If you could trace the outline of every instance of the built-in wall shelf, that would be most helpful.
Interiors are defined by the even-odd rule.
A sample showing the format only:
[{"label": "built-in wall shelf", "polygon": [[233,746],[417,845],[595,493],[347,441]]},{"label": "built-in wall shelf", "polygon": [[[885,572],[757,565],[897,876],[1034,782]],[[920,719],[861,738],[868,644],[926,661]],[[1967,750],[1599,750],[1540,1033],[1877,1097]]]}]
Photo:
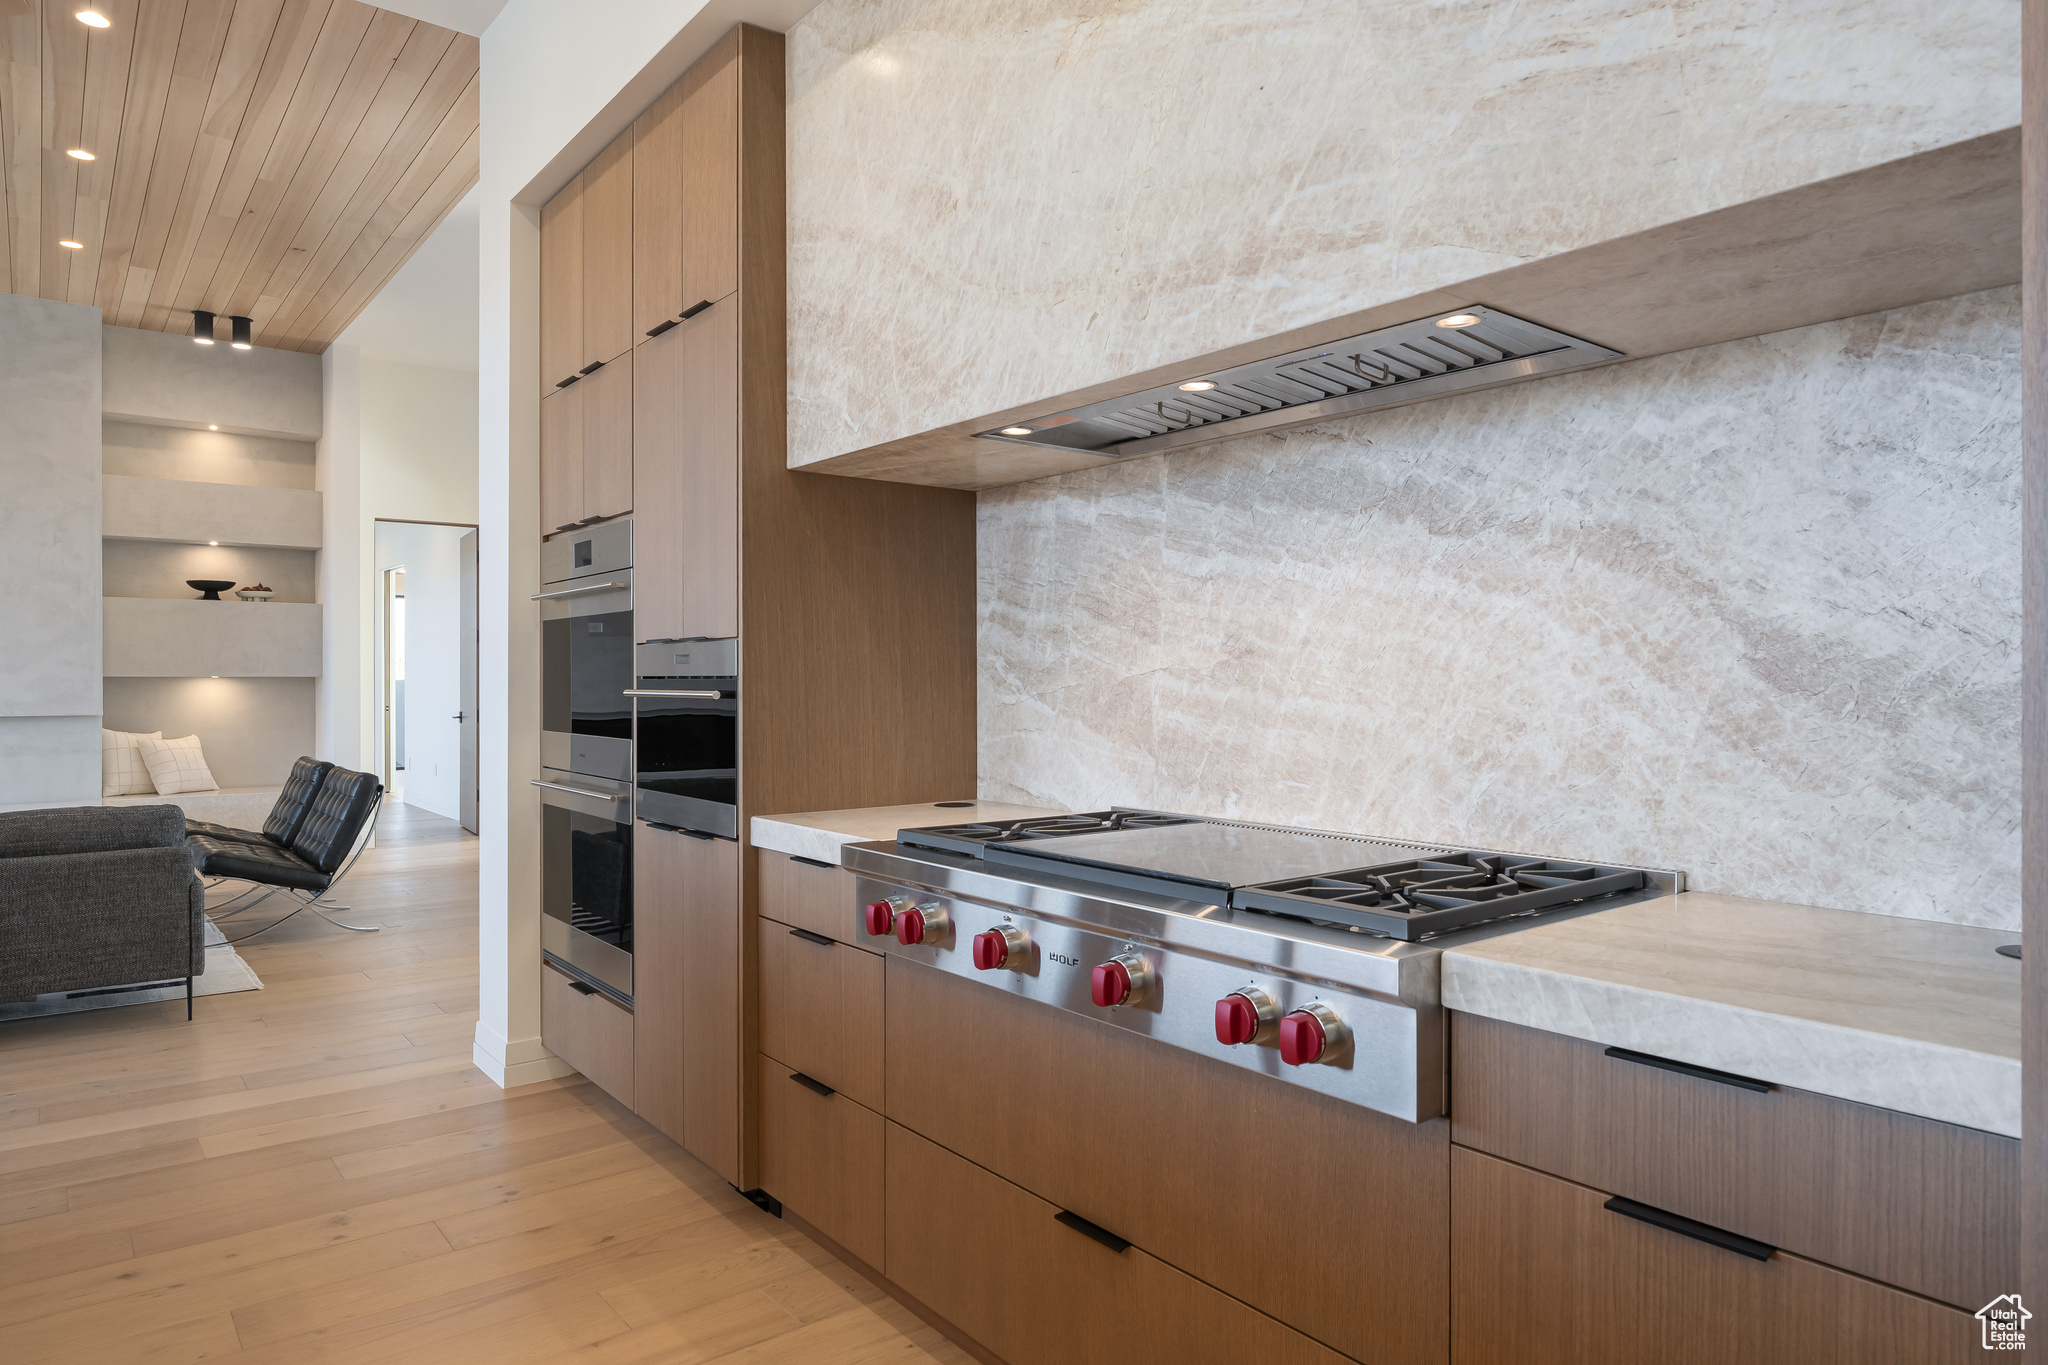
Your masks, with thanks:
[{"label": "built-in wall shelf", "polygon": [[318,549],[322,543],[322,493],[312,490],[115,475],[102,476],[102,533],[103,537],[231,546]]},{"label": "built-in wall shelf", "polygon": [[313,603],[251,602],[104,597],[104,674],[109,677],[318,677],[322,672],[322,605]]},{"label": "built-in wall shelf", "polygon": [[[1054,396],[1026,396],[1022,405],[796,467],[813,472],[977,490],[1103,465],[1113,455],[978,436],[1023,422],[1058,419],[1071,411],[1414,321],[1476,307],[1494,308],[1618,352],[1624,361],[1900,307],[2015,283],[2020,279],[2020,134],[2012,128],[1450,285],[1216,352]],[[1513,362],[1500,366],[1501,384],[1522,378]],[[1312,403],[1302,410],[1304,422],[1327,418]],[[1229,439],[1234,429],[1222,425],[1214,439]]]}]

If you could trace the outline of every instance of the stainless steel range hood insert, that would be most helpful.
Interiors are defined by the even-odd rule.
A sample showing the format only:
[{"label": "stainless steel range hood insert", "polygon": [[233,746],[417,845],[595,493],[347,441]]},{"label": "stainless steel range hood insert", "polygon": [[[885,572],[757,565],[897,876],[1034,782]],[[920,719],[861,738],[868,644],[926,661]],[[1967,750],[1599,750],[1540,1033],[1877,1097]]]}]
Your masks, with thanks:
[{"label": "stainless steel range hood insert", "polygon": [[983,439],[1088,451],[1111,459],[1137,456],[1421,400],[1621,358],[1618,352],[1496,310],[1476,306],[1424,318],[1235,368],[1195,375],[1163,386],[977,433]]}]

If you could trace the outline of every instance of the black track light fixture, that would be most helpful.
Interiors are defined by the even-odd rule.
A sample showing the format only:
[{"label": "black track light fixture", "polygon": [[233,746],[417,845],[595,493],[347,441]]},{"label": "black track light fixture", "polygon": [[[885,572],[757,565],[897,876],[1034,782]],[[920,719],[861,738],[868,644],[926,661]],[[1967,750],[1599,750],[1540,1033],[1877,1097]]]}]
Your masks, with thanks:
[{"label": "black track light fixture", "polygon": [[215,313],[203,310],[192,310],[193,326],[193,338],[196,344],[204,346],[211,346],[215,344]]},{"label": "black track light fixture", "polygon": [[247,350],[252,348],[251,335],[252,325],[249,317],[233,316],[230,319],[232,326],[232,336],[231,345],[234,349]]}]

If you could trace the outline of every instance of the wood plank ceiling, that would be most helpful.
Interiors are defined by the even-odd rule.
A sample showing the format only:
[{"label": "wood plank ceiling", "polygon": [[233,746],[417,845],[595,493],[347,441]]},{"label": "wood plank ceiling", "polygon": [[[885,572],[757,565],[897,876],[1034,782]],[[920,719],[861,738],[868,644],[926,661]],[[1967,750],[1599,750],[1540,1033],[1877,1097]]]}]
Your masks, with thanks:
[{"label": "wood plank ceiling", "polygon": [[74,17],[91,0],[0,0],[0,189],[6,229],[0,236],[0,282],[9,292],[101,307],[106,324],[189,333],[193,309],[250,317],[260,346],[321,352],[375,295],[476,180],[478,167],[478,40],[353,0],[101,0],[93,6],[111,25],[93,28]]}]

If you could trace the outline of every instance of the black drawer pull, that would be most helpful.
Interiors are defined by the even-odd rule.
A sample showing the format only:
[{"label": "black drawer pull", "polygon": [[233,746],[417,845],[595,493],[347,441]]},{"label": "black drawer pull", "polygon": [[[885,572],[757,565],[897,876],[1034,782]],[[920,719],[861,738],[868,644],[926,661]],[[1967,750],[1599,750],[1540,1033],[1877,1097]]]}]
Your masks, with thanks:
[{"label": "black drawer pull", "polygon": [[1776,1249],[1768,1244],[1647,1205],[1618,1196],[1608,1199],[1603,1207],[1609,1211],[1761,1261],[1769,1261]]},{"label": "black drawer pull", "polygon": [[583,996],[591,996],[598,993],[595,988],[583,982],[573,979],[568,979],[569,988]]},{"label": "black drawer pull", "polygon": [[645,335],[650,338],[658,336],[678,325],[678,320],[672,319],[664,321],[653,328],[646,331]]},{"label": "black drawer pull", "polygon": [[1774,1084],[1729,1073],[1617,1047],[1609,1047],[1605,1051],[1606,1056],[1695,1078],[1761,1093],[1768,1093],[1776,1088]]},{"label": "black drawer pull", "polygon": [[800,928],[794,928],[789,931],[791,935],[812,943],[829,948],[837,946],[836,941],[830,937]]},{"label": "black drawer pull", "polygon": [[681,311],[678,320],[687,320],[713,306],[713,302],[709,300],[703,300]]},{"label": "black drawer pull", "polygon": [[1056,1221],[1088,1237],[1115,1252],[1121,1253],[1132,1245],[1129,1241],[1073,1213],[1063,1210],[1054,1215]]},{"label": "black drawer pull", "polygon": [[586,376],[603,367],[608,362],[600,361],[595,361],[581,368],[578,372],[578,376]]},{"label": "black drawer pull", "polygon": [[832,870],[836,866],[830,863],[797,855],[789,855],[791,861],[813,867]]},{"label": "black drawer pull", "polygon": [[791,1080],[822,1097],[830,1097],[837,1093],[833,1088],[800,1072],[792,1072],[790,1076]]},{"label": "black drawer pull", "polygon": [[578,374],[574,374],[564,379],[557,381],[555,387],[559,389],[567,387],[579,381],[582,375]]}]

